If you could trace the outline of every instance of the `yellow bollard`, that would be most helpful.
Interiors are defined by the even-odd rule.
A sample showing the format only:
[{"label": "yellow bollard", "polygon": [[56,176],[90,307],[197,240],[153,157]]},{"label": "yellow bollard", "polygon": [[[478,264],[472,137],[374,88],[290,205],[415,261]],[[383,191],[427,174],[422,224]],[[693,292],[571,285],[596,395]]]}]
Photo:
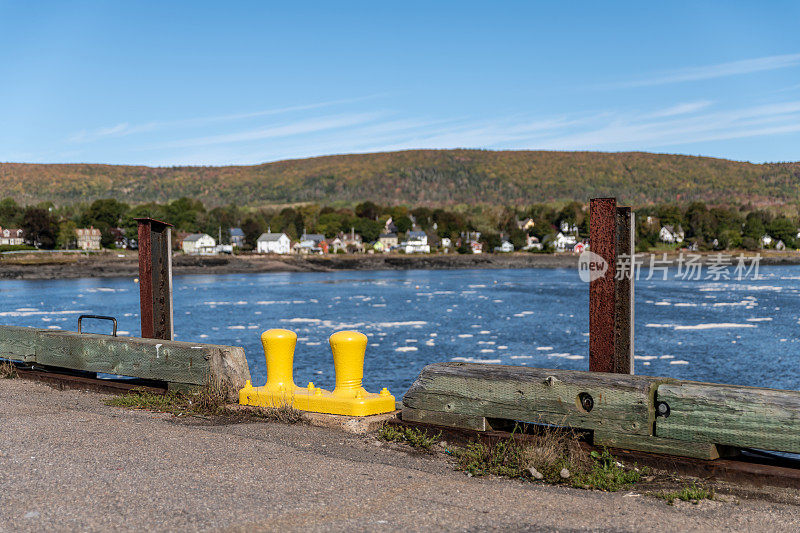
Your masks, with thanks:
[{"label": "yellow bollard", "polygon": [[333,392],[317,387],[311,382],[305,387],[297,387],[293,381],[293,357],[297,335],[290,330],[274,329],[263,332],[262,337],[267,366],[267,383],[261,387],[253,387],[249,381],[240,392],[240,404],[270,407],[279,407],[290,405],[299,410],[351,416],[365,416],[395,411],[395,399],[385,387],[378,393],[369,393],[362,386],[364,361],[368,337],[357,331],[341,331],[330,336],[330,344],[334,359],[335,377],[335,387]]},{"label": "yellow bollard", "polygon": [[307,389],[297,387],[293,380],[293,361],[297,338],[296,332],[283,329],[272,329],[262,333],[261,339],[265,355],[267,370],[267,381],[265,385],[260,387],[252,387],[251,382],[247,382],[244,388],[240,390],[239,403],[243,405],[256,405],[264,407],[276,407],[292,406],[298,409],[306,409],[305,404],[303,400],[313,393],[313,384]]},{"label": "yellow bollard", "polygon": [[385,387],[379,394],[367,392],[362,385],[364,361],[368,338],[363,334],[356,331],[342,331],[332,334],[329,340],[334,360],[335,376],[335,387],[333,392],[316,393],[309,400],[309,410],[323,413],[353,416],[365,416],[395,411],[395,399]]},{"label": "yellow bollard", "polygon": [[296,387],[293,381],[293,360],[297,337],[295,332],[283,329],[272,329],[262,333],[261,339],[265,354],[267,370],[267,382],[265,386],[271,390],[276,391],[285,390],[293,393]]},{"label": "yellow bollard", "polygon": [[332,334],[329,340],[333,356],[335,373],[335,387],[332,395],[345,398],[353,398],[360,393],[366,393],[362,386],[364,359],[368,340],[365,334],[355,331],[342,331]]}]

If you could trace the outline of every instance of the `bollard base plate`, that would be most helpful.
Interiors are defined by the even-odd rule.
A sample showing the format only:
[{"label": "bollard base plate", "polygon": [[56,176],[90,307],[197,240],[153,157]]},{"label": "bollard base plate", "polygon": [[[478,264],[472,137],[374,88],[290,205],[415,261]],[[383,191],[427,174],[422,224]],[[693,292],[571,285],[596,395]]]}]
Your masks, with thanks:
[{"label": "bollard base plate", "polygon": [[388,413],[395,410],[395,398],[385,390],[380,393],[370,393],[362,388],[352,391],[329,391],[315,387],[302,388],[297,386],[292,390],[287,390],[283,387],[274,389],[266,386],[258,387],[244,387],[239,394],[239,404],[275,408],[290,406],[298,410],[319,413],[360,417]]}]

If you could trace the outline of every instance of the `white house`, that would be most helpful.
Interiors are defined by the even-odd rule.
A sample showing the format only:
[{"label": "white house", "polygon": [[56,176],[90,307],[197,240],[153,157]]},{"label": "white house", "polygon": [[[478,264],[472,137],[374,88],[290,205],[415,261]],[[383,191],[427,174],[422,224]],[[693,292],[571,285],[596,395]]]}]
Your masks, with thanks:
[{"label": "white house", "polygon": [[451,239],[447,237],[442,237],[440,243],[441,247],[445,250],[447,250],[451,248],[452,247],[452,243]]},{"label": "white house", "polygon": [[270,253],[279,254],[289,254],[291,251],[291,241],[287,234],[283,233],[269,233],[262,233],[260,237],[257,240],[257,253],[261,253],[266,254]]},{"label": "white house", "polygon": [[560,228],[561,232],[566,233],[578,233],[578,226],[575,224],[571,224],[567,221],[561,221],[560,226]]},{"label": "white house", "polygon": [[542,249],[542,245],[537,237],[528,234],[526,244],[523,248],[523,250],[534,250],[532,249],[540,250]]},{"label": "white house", "polygon": [[507,253],[513,252],[514,251],[514,247],[512,243],[506,240],[506,241],[501,242],[503,243],[499,246],[494,248],[494,252]]},{"label": "white house", "polygon": [[471,241],[469,244],[473,254],[481,254],[483,251],[483,244],[479,241]]},{"label": "white house", "polygon": [[407,239],[401,245],[406,254],[415,253],[430,253],[430,246],[428,243],[428,238],[424,231],[409,231],[407,234]]},{"label": "white house", "polygon": [[559,232],[554,236],[549,236],[545,238],[545,241],[553,245],[553,249],[557,252],[562,252],[566,251],[568,246],[570,247],[576,244],[577,241],[574,235],[565,235],[561,232]]},{"label": "white house", "polygon": [[680,224],[676,229],[671,225],[666,225],[661,228],[659,235],[659,239],[663,242],[671,244],[678,243],[682,243],[684,240],[684,232]]},{"label": "white house", "polygon": [[214,255],[216,252],[216,242],[214,238],[207,234],[195,233],[197,234],[191,234],[184,238],[181,244],[181,247],[184,253],[192,255]]},{"label": "white house", "polygon": [[20,245],[24,244],[24,232],[22,229],[14,228],[0,228],[0,245]]},{"label": "white house", "polygon": [[772,244],[773,240],[773,238],[767,234],[764,234],[760,239],[760,241],[762,248],[768,247]]},{"label": "white house", "polygon": [[786,249],[786,245],[785,244],[782,240],[778,240],[775,245],[775,249],[781,251],[785,250]]}]

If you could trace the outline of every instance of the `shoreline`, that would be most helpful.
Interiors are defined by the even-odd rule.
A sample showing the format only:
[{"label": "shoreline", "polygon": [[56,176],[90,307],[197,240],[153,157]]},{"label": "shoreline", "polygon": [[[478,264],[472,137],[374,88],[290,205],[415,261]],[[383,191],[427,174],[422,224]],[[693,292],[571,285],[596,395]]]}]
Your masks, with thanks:
[{"label": "shoreline", "polygon": [[[189,256],[179,253],[173,256],[173,275],[251,274],[277,272],[331,272],[343,270],[401,270],[424,269],[428,270],[578,268],[578,255],[570,253],[534,253],[517,252],[505,254],[436,254],[414,255],[384,254],[366,255],[285,256],[252,254],[207,256]],[[109,251],[93,254],[60,253],[3,255],[0,261],[0,280],[38,280],[83,278],[138,277],[138,253],[134,251]],[[800,252],[762,253],[760,265],[800,265]],[[700,253],[702,264],[708,264],[715,253]],[[678,255],[673,253],[666,256],[675,267]],[[736,259],[739,252],[727,252]],[[656,252],[656,258],[661,259],[661,252]],[[753,253],[747,253],[745,257],[753,257]],[[649,266],[646,259],[642,268]]]}]

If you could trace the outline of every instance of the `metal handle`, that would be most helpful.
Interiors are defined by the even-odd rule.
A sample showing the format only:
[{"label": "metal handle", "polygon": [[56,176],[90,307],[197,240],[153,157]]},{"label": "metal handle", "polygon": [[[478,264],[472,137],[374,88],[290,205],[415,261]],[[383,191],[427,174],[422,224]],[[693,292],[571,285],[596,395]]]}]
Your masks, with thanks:
[{"label": "metal handle", "polygon": [[89,319],[108,320],[112,321],[113,325],[113,331],[112,336],[117,337],[117,322],[116,318],[110,316],[94,315],[80,315],[78,319],[78,332],[82,334],[82,320],[85,318]]}]

